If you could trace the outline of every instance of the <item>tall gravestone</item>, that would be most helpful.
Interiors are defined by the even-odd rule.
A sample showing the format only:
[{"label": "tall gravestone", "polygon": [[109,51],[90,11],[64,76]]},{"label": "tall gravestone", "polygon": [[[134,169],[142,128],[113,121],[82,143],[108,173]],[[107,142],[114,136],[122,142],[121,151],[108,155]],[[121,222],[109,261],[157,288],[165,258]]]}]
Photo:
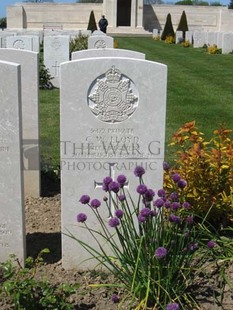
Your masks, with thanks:
[{"label": "tall gravestone", "polygon": [[45,36],[44,39],[44,63],[51,75],[53,77],[52,82],[55,87],[60,87],[60,65],[61,63],[69,60],[69,36]]},{"label": "tall gravestone", "polygon": [[10,61],[19,63],[21,67],[22,107],[22,132],[23,140],[22,144],[23,148],[24,178],[24,192],[26,196],[36,197],[40,196],[40,163],[39,140],[39,54],[35,52],[13,49],[3,48],[5,49],[0,49],[0,60]]},{"label": "tall gravestone", "polygon": [[225,33],[223,34],[222,43],[222,54],[228,54],[232,52],[233,52],[233,32]]},{"label": "tall gravestone", "polygon": [[[145,176],[145,183],[156,191],[162,187],[163,173],[162,165],[164,157],[166,99],[167,69],[165,65],[149,61],[130,58],[119,58],[104,57],[78,60],[61,64],[61,170],[62,230],[65,234],[68,230],[83,241],[96,248],[96,244],[90,235],[76,223],[76,217],[78,213],[83,212],[87,214],[88,218],[87,224],[98,231],[100,227],[89,208],[78,203],[81,195],[88,194],[93,198],[97,198],[103,201],[104,194],[100,187],[103,178],[110,175],[115,179],[119,174],[125,174],[128,178],[128,188],[133,196],[139,180],[133,175],[133,171],[136,166],[143,166],[147,172]],[[82,261],[89,258],[89,254],[72,239],[63,234],[62,239],[62,249],[63,267],[68,268],[91,268],[96,266],[96,261],[87,261],[79,266]],[[109,211],[104,204],[98,209],[104,221],[109,218]]]},{"label": "tall gravestone", "polygon": [[145,59],[145,54],[139,52],[131,51],[133,50],[116,49],[112,48],[109,48],[105,49],[94,49],[82,50],[74,52],[71,55],[72,60],[76,60],[85,58],[108,57],[123,57],[132,58]]},{"label": "tall gravestone", "polygon": [[198,48],[203,47],[204,44],[206,44],[206,32],[199,31],[195,31],[193,34],[193,46],[194,48]]},{"label": "tall gravestone", "polygon": [[98,49],[113,48],[114,46],[114,40],[112,37],[108,36],[100,31],[95,31],[92,36],[89,36],[88,39],[88,49]]},{"label": "tall gravestone", "polygon": [[31,36],[10,36],[6,38],[6,47],[8,48],[12,48],[16,49],[25,50],[33,51],[33,40]]},{"label": "tall gravestone", "polygon": [[25,236],[24,221],[23,198],[23,175],[22,171],[21,128],[21,99],[20,95],[21,91],[20,78],[20,65],[18,64],[2,61],[0,61],[0,74],[3,78],[0,84],[0,170],[0,250],[0,263],[8,259],[10,254],[15,254],[18,259],[24,264],[25,252]]}]

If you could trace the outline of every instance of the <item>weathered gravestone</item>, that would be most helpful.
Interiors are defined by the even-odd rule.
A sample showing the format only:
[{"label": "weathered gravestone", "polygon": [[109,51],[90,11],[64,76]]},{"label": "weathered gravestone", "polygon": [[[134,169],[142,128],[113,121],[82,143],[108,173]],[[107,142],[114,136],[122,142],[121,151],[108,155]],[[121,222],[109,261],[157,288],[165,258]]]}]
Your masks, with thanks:
[{"label": "weathered gravestone", "polygon": [[60,87],[60,63],[64,62],[69,60],[69,36],[48,36],[44,37],[44,63],[51,75],[53,77],[52,82],[55,87]]},{"label": "weathered gravestone", "polygon": [[186,31],[185,34],[185,41],[189,41],[190,44],[193,44],[193,31]]},{"label": "weathered gravestone", "polygon": [[232,33],[228,32],[230,33],[225,33],[223,34],[222,45],[222,54],[228,54],[232,52],[233,52],[233,33],[231,32]]},{"label": "weathered gravestone", "polygon": [[8,259],[10,254],[15,254],[22,264],[24,263],[25,253],[25,236],[24,221],[23,198],[23,175],[22,171],[21,128],[21,99],[20,95],[21,91],[20,78],[20,65],[18,64],[2,61],[0,61],[0,74],[3,78],[0,84],[0,170],[0,211],[1,215],[0,220],[0,262],[3,262]]},{"label": "weathered gravestone", "polygon": [[88,49],[98,49],[113,48],[114,46],[114,40],[112,37],[108,36],[100,31],[97,31],[92,34],[93,35],[88,37]]},{"label": "weathered gravestone", "polygon": [[153,29],[152,36],[153,38],[157,38],[159,34],[159,30],[157,29]]},{"label": "weathered gravestone", "polygon": [[203,47],[204,44],[206,44],[206,32],[199,31],[195,31],[193,34],[193,46],[194,48],[198,48]]},{"label": "weathered gravestone", "polygon": [[[136,166],[143,166],[147,172],[144,179],[146,184],[155,191],[162,187],[163,172],[162,167],[164,156],[166,98],[167,69],[165,65],[149,61],[129,58],[112,58],[92,58],[72,61],[61,65],[61,164],[62,230],[65,234],[68,230],[83,241],[96,248],[95,242],[86,230],[79,227],[76,222],[77,213],[84,212],[88,217],[87,224],[98,231],[100,227],[89,208],[78,203],[81,195],[88,194],[93,198],[97,198],[103,201],[104,192],[100,189],[103,178],[110,175],[115,179],[119,174],[125,174],[128,178],[128,187],[133,197],[139,180],[133,175],[133,171]],[[62,241],[62,250],[63,264],[65,268],[93,268],[97,262],[92,260],[86,262],[79,266],[82,261],[89,258],[89,254],[72,239],[63,234]],[[98,209],[104,221],[109,219],[109,211],[104,204]]]},{"label": "weathered gravestone", "polygon": [[40,196],[40,165],[39,142],[39,83],[39,73],[38,69],[39,63],[39,54],[35,52],[3,48],[5,49],[0,49],[0,60],[18,62],[21,66],[22,107],[22,132],[23,140],[22,144],[23,148],[24,176],[24,192],[26,196],[31,196],[36,197]]},{"label": "weathered gravestone", "polygon": [[16,49],[25,50],[33,51],[33,40],[31,36],[10,36],[6,38],[6,47],[8,48],[12,48]]},{"label": "weathered gravestone", "polygon": [[218,48],[222,48],[223,36],[224,33],[222,32],[218,32],[217,35],[217,46]]},{"label": "weathered gravestone", "polygon": [[213,45],[217,45],[217,32],[207,32],[207,45],[211,46]]},{"label": "weathered gravestone", "polygon": [[117,49],[111,48],[107,48],[109,49],[91,49],[78,51],[74,52],[71,54],[72,60],[76,60],[85,58],[102,57],[123,57],[132,58],[145,59],[145,54],[138,52],[136,52],[131,50]]},{"label": "weathered gravestone", "polygon": [[1,33],[0,31],[0,36],[2,40],[2,48],[6,48],[7,42],[6,44],[7,37],[16,35],[17,34],[12,32],[6,31],[2,31]]},{"label": "weathered gravestone", "polygon": [[176,44],[178,44],[182,42],[183,40],[183,31],[176,31]]}]

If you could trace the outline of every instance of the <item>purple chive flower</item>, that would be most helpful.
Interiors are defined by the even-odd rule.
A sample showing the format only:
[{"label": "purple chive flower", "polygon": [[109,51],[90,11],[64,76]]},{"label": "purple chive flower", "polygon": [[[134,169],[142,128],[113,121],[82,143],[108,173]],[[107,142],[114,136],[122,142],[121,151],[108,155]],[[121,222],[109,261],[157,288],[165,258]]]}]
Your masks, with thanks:
[{"label": "purple chive flower", "polygon": [[164,247],[158,247],[155,252],[155,256],[159,259],[160,259],[164,258],[167,254],[167,249]]},{"label": "purple chive flower", "polygon": [[190,230],[188,228],[185,232],[185,236],[186,238],[190,237]]},{"label": "purple chive flower", "polygon": [[118,192],[120,188],[120,184],[118,182],[112,181],[113,182],[109,183],[108,187],[110,191],[113,191],[114,193],[118,193]]},{"label": "purple chive flower", "polygon": [[167,162],[163,162],[163,168],[165,171],[169,170],[169,164]]},{"label": "purple chive flower", "polygon": [[140,214],[141,216],[146,217],[150,216],[151,214],[151,210],[148,208],[143,208],[142,210],[141,208]]},{"label": "purple chive flower", "polygon": [[171,200],[176,201],[179,199],[178,193],[174,192],[173,191],[170,195]]},{"label": "purple chive flower", "polygon": [[161,198],[156,199],[153,203],[154,207],[160,208],[164,206],[164,200]]},{"label": "purple chive flower", "polygon": [[118,303],[120,299],[120,298],[117,294],[113,294],[111,298],[111,299],[114,303]]},{"label": "purple chive flower", "polygon": [[99,206],[100,208],[101,203],[98,199],[94,199],[90,201],[92,202],[90,204],[92,208],[97,209]]},{"label": "purple chive flower", "polygon": [[140,178],[140,176],[141,178],[144,173],[145,175],[145,169],[143,167],[139,166],[137,166],[134,171],[134,174],[135,176]]},{"label": "purple chive flower", "polygon": [[79,213],[77,216],[77,222],[83,223],[84,222],[87,220],[87,215],[83,213]]},{"label": "purple chive flower", "polygon": [[181,178],[179,174],[178,173],[174,173],[172,176],[172,180],[176,183],[179,181],[180,181]]},{"label": "purple chive flower", "polygon": [[140,195],[144,195],[145,194],[147,190],[147,186],[143,184],[139,184],[141,185],[138,185],[136,190],[138,194],[139,193]]},{"label": "purple chive flower", "polygon": [[166,200],[164,204],[164,205],[166,209],[170,208],[171,204],[172,203],[168,200]]},{"label": "purple chive flower", "polygon": [[112,217],[114,218],[110,218],[108,222],[109,226],[113,228],[118,227],[116,226],[120,225],[120,222],[118,218],[116,217]]},{"label": "purple chive flower", "polygon": [[151,210],[151,214],[150,214],[153,218],[153,216],[157,216],[158,214],[156,210]]},{"label": "purple chive flower", "polygon": [[82,195],[79,201],[83,204],[88,204],[90,200],[90,196],[86,195]]},{"label": "purple chive flower", "polygon": [[140,213],[138,216],[138,219],[139,223],[143,223],[148,219],[146,217],[141,215]]},{"label": "purple chive flower", "polygon": [[173,211],[177,211],[180,207],[180,203],[178,202],[174,202],[171,204],[171,208]]},{"label": "purple chive flower", "polygon": [[115,216],[120,219],[122,218],[124,213],[123,210],[119,209],[118,208],[115,212]]},{"label": "purple chive flower", "polygon": [[181,179],[180,179],[177,184],[179,188],[183,189],[184,188],[187,186],[187,182],[185,180]]},{"label": "purple chive flower", "polygon": [[189,209],[191,205],[190,204],[189,202],[184,202],[183,205],[184,210],[185,209]]},{"label": "purple chive flower", "polygon": [[123,187],[125,184],[127,180],[126,176],[122,175],[120,175],[117,177],[117,181],[120,185],[120,187]]},{"label": "purple chive flower", "polygon": [[164,189],[159,189],[157,194],[158,194],[159,197],[165,197],[166,195],[166,193]]},{"label": "purple chive flower", "polygon": [[179,224],[181,223],[181,218],[180,217],[173,214],[172,213],[169,217],[169,221],[174,223]]},{"label": "purple chive flower", "polygon": [[208,248],[212,249],[213,248],[217,245],[216,244],[213,240],[210,240],[207,244]]},{"label": "purple chive flower", "polygon": [[108,176],[104,178],[103,181],[102,189],[105,191],[108,191],[110,189],[108,187],[111,182],[113,181],[111,177]]},{"label": "purple chive flower", "polygon": [[189,243],[189,248],[191,251],[195,251],[198,247],[198,244],[196,243],[191,243],[190,245]]},{"label": "purple chive flower", "polygon": [[194,220],[192,215],[188,215],[190,216],[187,216],[186,221],[187,224],[192,225],[194,222]]},{"label": "purple chive flower", "polygon": [[152,201],[154,196],[155,196],[155,192],[151,189],[148,189],[145,193],[144,197],[145,201],[149,202]]},{"label": "purple chive flower", "polygon": [[179,304],[175,303],[169,303],[168,305],[167,303],[166,310],[179,310],[180,308],[179,309]]},{"label": "purple chive flower", "polygon": [[125,202],[126,198],[124,194],[122,194],[118,196],[119,201],[123,202],[124,200]]}]

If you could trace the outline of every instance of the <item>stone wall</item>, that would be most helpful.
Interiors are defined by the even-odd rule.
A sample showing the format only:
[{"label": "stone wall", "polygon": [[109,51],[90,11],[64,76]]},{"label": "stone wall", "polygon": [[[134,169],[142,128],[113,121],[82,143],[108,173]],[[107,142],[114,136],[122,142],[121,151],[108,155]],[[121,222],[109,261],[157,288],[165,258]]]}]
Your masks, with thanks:
[{"label": "stone wall", "polygon": [[[9,29],[20,29],[24,28],[33,29],[42,29],[46,27],[51,28],[51,27],[63,29],[87,29],[87,27],[91,10],[93,9],[97,23],[106,8],[101,4],[88,4],[74,3],[70,4],[48,3],[18,3],[13,6],[9,6],[7,9],[7,20]],[[185,10],[187,18],[188,24],[190,30],[216,31],[233,31],[233,10],[228,10],[227,7],[220,7],[210,6],[206,7],[200,6],[188,6],[166,5],[144,5],[143,20],[143,24],[145,29],[151,32],[154,28],[163,29],[166,21],[167,13],[171,14],[174,30],[176,30],[183,10]],[[110,32],[114,32],[113,28]],[[135,31],[137,26],[136,24]]]}]

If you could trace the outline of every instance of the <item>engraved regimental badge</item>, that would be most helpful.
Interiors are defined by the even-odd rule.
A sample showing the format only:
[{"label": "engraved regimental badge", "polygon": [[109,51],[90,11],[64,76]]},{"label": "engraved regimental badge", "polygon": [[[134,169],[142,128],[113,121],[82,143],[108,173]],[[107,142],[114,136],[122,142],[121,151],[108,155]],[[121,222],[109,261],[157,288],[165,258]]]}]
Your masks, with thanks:
[{"label": "engraved regimental badge", "polygon": [[138,105],[138,92],[132,80],[122,74],[119,70],[113,66],[106,73],[95,80],[89,90],[88,95],[88,103],[89,107],[95,116],[100,120],[104,122],[114,123],[118,123],[126,120],[133,114],[136,109]]}]

